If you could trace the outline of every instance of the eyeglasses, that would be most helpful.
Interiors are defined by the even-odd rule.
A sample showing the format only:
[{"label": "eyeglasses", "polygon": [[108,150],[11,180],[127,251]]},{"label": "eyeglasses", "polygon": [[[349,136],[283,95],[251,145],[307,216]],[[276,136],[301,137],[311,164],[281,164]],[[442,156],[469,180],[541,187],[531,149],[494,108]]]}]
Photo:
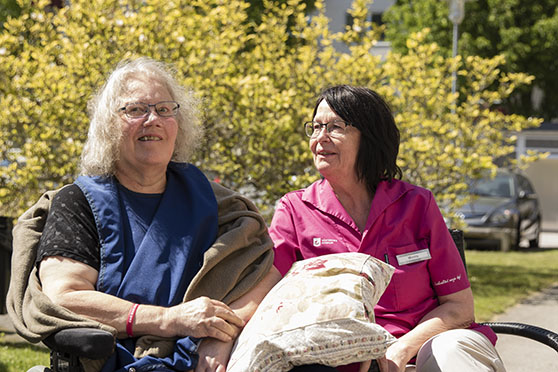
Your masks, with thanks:
[{"label": "eyeglasses", "polygon": [[333,137],[342,137],[345,133],[346,128],[350,125],[341,120],[336,120],[326,123],[320,123],[313,121],[309,121],[304,123],[305,132],[308,137],[313,138],[317,137],[321,132],[322,127],[325,127],[328,134]]},{"label": "eyeglasses", "polygon": [[123,111],[127,117],[135,119],[140,118],[144,118],[148,116],[153,106],[156,114],[161,117],[173,117],[177,115],[180,106],[177,102],[173,101],[163,101],[154,104],[150,104],[139,102],[129,103],[119,109],[119,111]]}]

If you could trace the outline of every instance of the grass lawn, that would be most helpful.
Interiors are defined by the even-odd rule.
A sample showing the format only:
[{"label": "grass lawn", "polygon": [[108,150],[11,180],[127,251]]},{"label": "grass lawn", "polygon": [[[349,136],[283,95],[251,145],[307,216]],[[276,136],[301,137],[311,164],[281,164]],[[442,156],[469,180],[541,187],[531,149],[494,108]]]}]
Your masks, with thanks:
[{"label": "grass lawn", "polygon": [[49,365],[49,354],[46,349],[25,344],[5,344],[3,341],[3,334],[0,334],[0,372],[24,372],[36,365]]},{"label": "grass lawn", "polygon": [[469,277],[475,299],[475,313],[477,321],[489,321],[494,317],[533,293],[558,283],[558,250],[543,249],[541,250],[529,250],[509,252],[482,251],[466,250],[466,258]]},{"label": "grass lawn", "polygon": [[[487,321],[537,291],[558,283],[558,250],[550,250],[506,252],[480,251],[466,250],[466,258],[469,276],[475,298],[475,310],[477,321]],[[9,345],[2,340],[4,335],[0,334],[0,372],[23,372],[35,365],[48,365],[49,361],[48,352],[41,348],[25,345]]]}]

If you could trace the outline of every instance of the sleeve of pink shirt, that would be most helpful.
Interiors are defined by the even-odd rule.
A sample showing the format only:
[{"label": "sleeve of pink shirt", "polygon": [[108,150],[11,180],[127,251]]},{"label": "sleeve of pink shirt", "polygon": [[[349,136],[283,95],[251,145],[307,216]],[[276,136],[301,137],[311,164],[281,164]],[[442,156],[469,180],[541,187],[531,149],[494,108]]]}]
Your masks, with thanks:
[{"label": "sleeve of pink shirt", "polygon": [[434,290],[438,296],[448,295],[470,287],[465,268],[458,251],[445,223],[442,215],[431,193],[431,197],[423,220],[423,229],[426,229],[425,235],[429,237],[429,245],[432,257],[428,265],[430,272],[431,280]]},{"label": "sleeve of pink shirt", "polygon": [[278,204],[269,229],[269,233],[274,243],[275,256],[274,261],[274,266],[278,269],[282,276],[286,274],[293,264],[297,259],[296,251],[298,248],[298,244],[296,236],[296,229],[293,222],[291,208],[290,204],[285,196],[283,197]]},{"label": "sleeve of pink shirt", "polygon": [[[453,293],[470,287],[470,283],[468,279],[464,264],[457,250],[454,246],[454,242],[447,228],[437,205],[432,196],[426,217],[428,221],[432,221],[431,232],[430,247],[437,250],[441,247],[442,249],[437,253],[435,262],[430,264],[432,281],[435,291],[439,296]],[[495,345],[498,337],[490,327],[473,323],[469,328],[482,333]],[[441,265],[445,265],[444,270],[435,270]],[[450,270],[445,271],[446,267]],[[447,273],[454,273],[449,275]]]}]

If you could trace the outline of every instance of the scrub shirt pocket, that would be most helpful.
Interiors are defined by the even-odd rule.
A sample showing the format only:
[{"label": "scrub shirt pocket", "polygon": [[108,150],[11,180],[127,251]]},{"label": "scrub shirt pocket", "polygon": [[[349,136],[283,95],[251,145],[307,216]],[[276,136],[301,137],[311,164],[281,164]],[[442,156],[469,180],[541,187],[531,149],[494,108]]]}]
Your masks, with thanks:
[{"label": "scrub shirt pocket", "polygon": [[413,308],[423,303],[425,299],[433,296],[433,292],[430,283],[430,276],[428,268],[428,259],[421,260],[416,262],[401,265],[398,261],[397,256],[416,252],[428,249],[426,239],[421,241],[407,245],[394,247],[389,245],[385,253],[389,259],[389,264],[395,267],[395,271],[392,277],[390,284],[381,298],[388,302],[393,301],[392,306],[396,309],[406,309]]}]

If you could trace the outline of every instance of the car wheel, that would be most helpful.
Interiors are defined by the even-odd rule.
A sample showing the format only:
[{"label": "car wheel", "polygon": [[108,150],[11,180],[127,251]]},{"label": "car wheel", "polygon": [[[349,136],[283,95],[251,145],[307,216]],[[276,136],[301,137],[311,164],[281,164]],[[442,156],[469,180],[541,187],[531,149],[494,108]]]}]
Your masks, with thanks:
[{"label": "car wheel", "polygon": [[539,248],[540,238],[540,227],[541,223],[540,216],[536,221],[535,238],[531,240],[529,240],[529,247],[532,248]]},{"label": "car wheel", "polygon": [[521,224],[521,220],[518,220],[516,227],[516,236],[511,245],[511,249],[514,250],[518,250],[520,249],[521,235],[521,227],[520,229]]}]

